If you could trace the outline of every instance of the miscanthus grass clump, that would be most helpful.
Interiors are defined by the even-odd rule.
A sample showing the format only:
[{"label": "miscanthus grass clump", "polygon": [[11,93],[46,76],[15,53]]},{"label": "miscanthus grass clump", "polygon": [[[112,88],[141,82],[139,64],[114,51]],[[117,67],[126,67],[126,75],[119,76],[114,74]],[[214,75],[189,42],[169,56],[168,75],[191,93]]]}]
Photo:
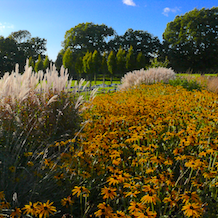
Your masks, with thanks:
[{"label": "miscanthus grass clump", "polygon": [[137,86],[141,84],[151,84],[159,82],[161,82],[168,83],[170,79],[171,80],[175,79],[176,75],[173,70],[168,68],[162,67],[159,67],[155,68],[150,68],[146,70],[143,69],[139,70],[134,70],[136,71],[126,73],[122,79],[121,80],[121,84],[119,87],[120,90],[126,90],[130,88],[130,87]]},{"label": "miscanthus grass clump", "polygon": [[[24,72],[20,74],[18,65],[16,65],[14,72],[4,74],[0,81],[0,218],[2,214],[2,208],[6,209],[4,216],[20,217],[19,212],[14,209],[23,206],[30,201],[37,201],[46,202],[48,199],[53,201],[63,197],[65,192],[64,188],[61,190],[54,178],[60,176],[57,171],[45,169],[46,159],[59,157],[63,149],[49,149],[49,145],[68,140],[70,142],[74,141],[75,133],[79,131],[82,127],[82,123],[81,113],[84,101],[83,96],[78,94],[82,85],[86,81],[81,80],[78,85],[71,87],[72,81],[63,66],[58,73],[55,67],[51,65],[45,72],[41,71],[37,73],[33,72],[27,61]],[[41,205],[41,213],[39,203],[37,215],[43,214],[43,207],[49,207],[50,203],[48,201],[48,205]],[[95,89],[90,96],[90,100],[94,98]],[[11,206],[12,210],[8,210]]]}]

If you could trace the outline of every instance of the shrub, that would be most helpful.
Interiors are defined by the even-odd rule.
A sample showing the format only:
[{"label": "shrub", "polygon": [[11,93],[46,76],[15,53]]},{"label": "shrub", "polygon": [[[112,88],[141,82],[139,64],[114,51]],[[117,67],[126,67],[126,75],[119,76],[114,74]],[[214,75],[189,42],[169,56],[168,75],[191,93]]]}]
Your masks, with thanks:
[{"label": "shrub", "polygon": [[195,80],[189,80],[185,78],[176,77],[178,78],[171,80],[169,80],[169,84],[173,86],[179,86],[179,85],[188,90],[188,91],[199,90],[199,92],[202,88],[202,87],[199,82],[198,82]]},{"label": "shrub", "polygon": [[130,72],[124,75],[124,76],[121,80],[121,84],[119,87],[120,90],[126,90],[130,88],[130,87],[137,86],[143,83],[146,84],[154,84],[152,83],[162,82],[167,83],[170,79],[174,79],[175,78],[175,74],[173,70],[171,69],[160,67],[156,68],[150,68],[147,70],[142,69],[140,70],[136,70],[132,72]]},{"label": "shrub", "polygon": [[208,90],[218,94],[218,77],[210,77],[212,78],[208,79],[207,86],[207,88]]},{"label": "shrub", "polygon": [[[67,194],[65,190],[70,184],[67,180],[61,190],[57,179],[60,175],[58,171],[44,166],[50,166],[50,161],[58,158],[63,151],[63,146],[58,149],[49,147],[50,145],[67,140],[71,142],[77,132],[81,130],[82,124],[81,112],[83,109],[83,97],[78,94],[84,80],[81,80],[79,84],[74,87],[70,87],[72,82],[69,78],[67,71],[62,67],[59,75],[54,66],[47,69],[45,75],[41,70],[37,73],[32,72],[32,67],[28,67],[28,60],[27,62],[24,73],[20,75],[17,64],[15,71],[10,74],[6,73],[0,81],[0,182],[0,192],[4,191],[5,197],[11,204],[12,208],[22,206],[30,201],[43,201],[60,199]],[[17,196],[16,200],[11,200],[12,196]],[[93,98],[93,92],[90,97]]]},{"label": "shrub", "polygon": [[147,67],[147,69],[151,68],[155,68],[162,67],[167,68],[169,64],[169,61],[167,57],[165,57],[165,61],[163,62],[157,60],[157,56],[156,58],[150,60],[150,64],[151,62],[150,66]]}]

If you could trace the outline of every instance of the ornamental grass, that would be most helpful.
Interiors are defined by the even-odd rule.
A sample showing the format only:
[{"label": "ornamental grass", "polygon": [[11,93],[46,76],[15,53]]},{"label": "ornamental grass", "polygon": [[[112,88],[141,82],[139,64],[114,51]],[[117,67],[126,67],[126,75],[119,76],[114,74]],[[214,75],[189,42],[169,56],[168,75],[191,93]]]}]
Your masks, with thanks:
[{"label": "ornamental grass", "polygon": [[162,67],[158,67],[156,68],[149,68],[146,70],[142,69],[129,72],[124,75],[121,80],[121,84],[119,87],[120,90],[127,90],[132,87],[135,86],[137,86],[143,83],[144,84],[152,84],[160,82],[167,83],[170,81],[168,80],[172,80],[176,78],[176,74],[175,73],[171,68]]},{"label": "ornamental grass", "polygon": [[[36,73],[32,71],[32,67],[28,67],[28,59],[27,61],[24,73],[19,73],[19,68],[17,64],[14,72],[5,74],[0,80],[0,178],[0,217],[5,216],[20,217],[20,208],[30,201],[43,201],[40,203],[35,203],[41,212],[34,214],[47,216],[49,212],[54,211],[50,203],[45,205],[48,200],[56,200],[65,196],[66,192],[59,187],[53,177],[57,175],[57,171],[54,173],[44,167],[45,158],[57,158],[62,151],[55,149],[48,149],[49,146],[54,143],[68,140],[72,141],[76,134],[82,127],[80,114],[84,103],[83,98],[79,93],[81,86],[85,81],[82,79],[78,85],[71,87],[71,81],[66,70],[62,67],[60,73],[56,71],[56,67],[52,66],[44,72],[40,71]],[[42,208],[51,206],[51,210],[45,212]],[[11,206],[12,210],[8,210]]]},{"label": "ornamental grass", "polygon": [[[150,218],[157,217],[161,218],[170,217],[180,218],[187,217],[218,217],[217,206],[218,202],[217,195],[218,180],[217,175],[218,163],[217,159],[218,149],[218,106],[218,96],[205,90],[199,91],[188,91],[180,86],[174,87],[167,84],[158,83],[150,85],[143,84],[125,91],[97,96],[91,103],[86,103],[86,109],[82,114],[83,122],[87,121],[83,129],[76,133],[76,138],[72,140],[59,141],[46,147],[48,155],[54,151],[59,152],[56,156],[45,156],[40,163],[40,174],[36,174],[35,178],[41,181],[47,176],[53,185],[47,198],[42,200],[40,196],[33,198],[29,197],[23,205],[19,204],[19,195],[14,197],[14,201],[10,202],[3,192],[0,192],[1,206],[1,213],[6,213],[9,208],[13,211],[13,215],[19,216],[46,217],[54,213],[54,217],[97,217],[101,218],[122,217]],[[58,190],[62,191],[63,197],[57,194]],[[18,169],[11,168],[10,172]],[[28,157],[33,157],[30,153]]]}]

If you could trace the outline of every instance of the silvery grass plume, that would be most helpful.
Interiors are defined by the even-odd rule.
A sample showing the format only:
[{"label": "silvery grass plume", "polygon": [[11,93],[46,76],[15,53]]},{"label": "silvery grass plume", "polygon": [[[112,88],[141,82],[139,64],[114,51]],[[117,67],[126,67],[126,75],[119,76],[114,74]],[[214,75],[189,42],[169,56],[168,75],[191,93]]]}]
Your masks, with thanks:
[{"label": "silvery grass plume", "polygon": [[[81,89],[83,91],[88,84],[87,82],[82,88],[82,84],[86,81],[82,78],[77,86],[77,84],[73,87],[71,87],[72,81],[69,77],[68,70],[62,66],[60,72],[60,77],[55,65],[50,65],[50,69],[48,68],[45,73],[42,70],[37,73],[33,72],[31,65],[29,68],[29,61],[27,58],[24,74],[19,73],[19,67],[17,63],[14,70],[10,75],[7,71],[4,75],[0,80],[0,95],[1,103],[4,104],[7,97],[10,96],[12,105],[15,104],[16,101],[21,102],[26,99],[26,98],[30,92],[37,93],[41,93],[44,100],[46,95],[49,91],[55,94],[61,93],[63,91],[65,92],[80,93]],[[84,102],[83,96],[82,95],[77,98],[76,108]],[[56,100],[56,96],[49,100],[49,104]],[[95,91],[96,90],[92,90],[91,97],[93,98]]]},{"label": "silvery grass plume", "polygon": [[[11,73],[6,73],[0,80],[0,181],[0,191],[4,190],[7,198],[10,199],[16,192],[20,203],[32,201],[31,199],[38,199],[38,195],[42,201],[48,200],[48,196],[59,200],[68,194],[57,185],[57,180],[52,179],[58,173],[55,169],[52,171],[43,167],[46,159],[53,160],[58,160],[63,150],[68,151],[71,139],[75,140],[78,134],[83,128],[89,120],[81,123],[80,111],[85,109],[83,96],[80,92],[84,90],[88,83],[82,86],[85,81],[83,78],[71,88],[72,81],[69,77],[68,71],[62,67],[59,74],[54,66],[50,65],[46,72],[40,71],[37,73],[33,72],[32,67],[29,67],[28,59],[23,74],[19,73],[19,66],[15,65],[15,70]],[[60,147],[57,151],[52,145],[65,140],[69,140],[69,145]],[[92,90],[89,100],[91,101],[96,90]],[[67,185],[71,186],[72,181],[68,181]]]},{"label": "silvery grass plume", "polygon": [[207,80],[207,88],[210,92],[211,91],[215,93],[218,93],[218,77],[212,77],[208,79]]},{"label": "silvery grass plume", "polygon": [[162,67],[157,67],[159,68],[150,68],[147,70],[142,69],[140,70],[136,70],[132,72],[129,72],[126,74],[124,76],[121,80],[121,84],[118,88],[120,89],[118,90],[126,90],[134,86],[137,86],[143,83],[146,84],[151,84],[155,83],[160,82],[168,83],[169,81],[170,80],[175,78],[177,76],[171,68],[170,69]]}]

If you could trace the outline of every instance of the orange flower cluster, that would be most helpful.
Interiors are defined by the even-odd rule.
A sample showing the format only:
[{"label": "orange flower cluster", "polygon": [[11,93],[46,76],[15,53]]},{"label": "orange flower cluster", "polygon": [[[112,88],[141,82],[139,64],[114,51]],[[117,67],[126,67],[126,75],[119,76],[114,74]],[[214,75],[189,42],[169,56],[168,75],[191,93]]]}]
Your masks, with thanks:
[{"label": "orange flower cluster", "polygon": [[218,217],[217,205],[218,201],[217,196],[218,176],[217,178],[218,162],[217,158],[218,150],[218,96],[205,90],[189,92],[181,87],[174,87],[164,84],[154,84],[152,85],[145,85],[122,92],[118,92],[96,97],[92,104],[86,105],[88,109],[83,112],[83,120],[88,121],[82,131],[78,133],[77,139],[57,143],[50,148],[58,147],[63,152],[57,160],[46,159],[42,167],[56,172],[54,178],[59,186],[66,192],[66,185],[69,180],[71,186],[66,197],[60,200],[65,214],[70,214],[74,217],[102,217],[109,218],[113,217],[136,218],[173,217],[179,218],[186,217]]},{"label": "orange flower cluster", "polygon": [[99,205],[95,214],[98,218],[103,214],[107,217],[116,217],[118,212],[124,217],[159,217],[165,215],[169,215],[177,217],[202,217],[207,208],[207,214],[212,213],[212,205],[216,205],[216,188],[218,184],[217,171],[218,166],[217,155],[218,148],[217,141],[218,131],[217,127],[218,119],[218,96],[207,91],[197,92],[190,92],[180,87],[173,87],[169,85],[155,84],[151,85],[144,85],[127,91],[96,97],[89,110],[84,113],[84,120],[91,120],[80,135],[80,142],[79,149],[75,154],[83,170],[88,176],[84,176],[83,182],[90,187],[90,197],[95,195],[95,204],[101,205],[105,203],[104,212]]},{"label": "orange flower cluster", "polygon": [[11,206],[6,200],[4,194],[3,190],[1,193],[0,191],[0,201],[1,199],[0,213],[1,211],[0,217],[10,217],[15,218],[24,217],[26,213],[27,216],[43,218],[49,217],[49,215],[54,215],[54,211],[55,213],[57,211],[55,207],[51,205],[53,204],[53,202],[49,202],[49,200],[45,203],[38,202],[36,203],[29,202],[29,204],[25,205],[25,207],[21,209],[17,207],[10,209],[8,209],[12,207]]}]

